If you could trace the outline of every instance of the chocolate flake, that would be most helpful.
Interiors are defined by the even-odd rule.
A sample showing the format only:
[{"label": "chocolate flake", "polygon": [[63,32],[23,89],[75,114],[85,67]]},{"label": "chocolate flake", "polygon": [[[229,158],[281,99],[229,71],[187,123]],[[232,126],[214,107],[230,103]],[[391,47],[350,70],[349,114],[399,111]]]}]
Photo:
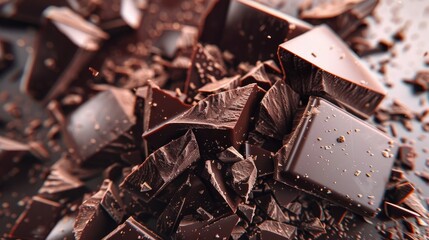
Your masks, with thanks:
[{"label": "chocolate flake", "polygon": [[237,162],[245,160],[244,159],[244,158],[241,154],[241,153],[236,150],[233,146],[231,146],[222,152],[218,153],[217,156],[219,160],[225,163],[233,163]]},{"label": "chocolate flake", "polygon": [[420,215],[419,214],[415,212],[402,207],[395,204],[389,202],[385,202],[384,205],[384,210],[386,215],[391,218],[398,219],[412,217],[420,217]]},{"label": "chocolate flake", "polygon": [[59,199],[63,197],[69,196],[83,189],[84,183],[74,176],[68,173],[60,168],[53,168],[47,178],[44,182],[42,187],[39,189],[38,193],[49,198]]},{"label": "chocolate flake", "polygon": [[231,168],[232,182],[232,186],[233,190],[247,202],[249,195],[253,188],[255,184],[257,175],[257,169],[254,162],[254,158],[250,157],[244,160],[236,162],[237,163],[232,164]]},{"label": "chocolate flake", "polygon": [[290,240],[294,239],[297,233],[297,231],[296,227],[287,224],[269,220],[267,220],[257,226],[261,231],[261,240]]},{"label": "chocolate flake", "polygon": [[417,155],[413,147],[411,146],[400,146],[399,149],[398,154],[398,158],[401,164],[407,168],[413,170],[415,166],[415,160],[417,156]]}]

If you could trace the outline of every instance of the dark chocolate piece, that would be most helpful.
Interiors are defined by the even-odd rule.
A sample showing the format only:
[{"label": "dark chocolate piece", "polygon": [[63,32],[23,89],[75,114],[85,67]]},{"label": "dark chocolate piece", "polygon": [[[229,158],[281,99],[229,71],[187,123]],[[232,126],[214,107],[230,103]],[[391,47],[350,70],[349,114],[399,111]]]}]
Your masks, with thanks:
[{"label": "dark chocolate piece", "polygon": [[319,218],[314,218],[310,220],[302,223],[301,222],[301,227],[303,230],[308,232],[315,237],[317,237],[323,234],[327,234],[326,233],[325,225],[321,222]]},{"label": "dark chocolate piece", "polygon": [[233,146],[232,146],[217,154],[218,159],[224,163],[234,163],[245,160],[244,159],[244,158],[241,154],[241,153],[236,150]]},{"label": "dark chocolate piece", "polygon": [[389,202],[385,202],[384,205],[384,211],[387,216],[391,218],[397,219],[413,217],[419,217],[421,216],[417,213],[413,211],[407,209],[395,204]]},{"label": "dark chocolate piece", "polygon": [[[374,77],[366,66],[362,64],[358,58],[334,32],[325,26],[320,26],[292,40],[286,42],[280,45],[278,50],[278,54],[284,74],[286,75],[286,82],[297,92],[302,95],[316,95],[324,97],[362,117],[367,118],[374,113],[376,108],[385,96],[385,92],[378,80]],[[314,45],[314,39],[318,39],[318,44]]]},{"label": "dark chocolate piece", "polygon": [[188,110],[191,106],[183,103],[181,100],[170,94],[166,91],[159,88],[159,87],[152,83],[149,86],[147,95],[145,99],[144,116],[144,126],[143,130],[146,131],[155,127],[163,123]]},{"label": "dark chocolate piece", "polygon": [[67,0],[51,0],[35,1],[30,4],[25,1],[10,0],[0,1],[0,18],[5,18],[8,20],[12,20],[21,22],[29,24],[38,25],[40,24],[43,11],[50,6],[67,6]]},{"label": "dark chocolate piece", "polygon": [[417,154],[412,146],[400,146],[398,152],[398,158],[401,164],[405,167],[409,169],[413,170],[415,166],[415,162],[416,160]]},{"label": "dark chocolate piece", "polygon": [[403,202],[403,203],[405,206],[419,214],[421,216],[425,218],[426,218],[429,216],[428,211],[421,201],[416,193],[417,192],[412,192]]},{"label": "dark chocolate piece", "polygon": [[274,171],[274,161],[273,159],[274,153],[273,153],[262,148],[258,146],[252,145],[246,142],[245,147],[245,157],[247,158],[251,156],[253,156],[255,160],[255,164],[257,168],[257,173],[258,177],[260,177],[272,174]]},{"label": "dark chocolate piece", "polygon": [[[383,198],[385,187],[389,178],[394,159],[396,148],[393,141],[387,136],[361,120],[319,97],[311,97],[301,119],[289,141],[276,155],[276,163],[275,179],[291,186],[329,200],[364,216],[374,216]],[[340,136],[344,136],[344,142],[339,143],[337,140]],[[347,121],[346,125],[342,124]]]},{"label": "dark chocolate piece", "polygon": [[169,142],[170,140],[179,136],[189,129],[193,129],[202,153],[210,153],[215,154],[220,152],[230,146],[234,146],[237,150],[244,141],[249,123],[249,118],[252,116],[253,110],[260,98],[261,90],[255,85],[248,86],[212,95],[203,100],[199,101],[196,105],[184,113],[171,120],[159,127],[146,132],[143,136],[147,143],[150,152]]},{"label": "dark chocolate piece", "polygon": [[[205,28],[202,34],[206,36],[206,31],[212,32],[212,34],[220,36],[219,46],[223,50],[227,50],[233,54],[237,63],[242,62],[249,62],[253,64],[259,61],[275,59],[277,46],[286,40],[291,39],[309,30],[311,26],[303,21],[287,15],[274,9],[253,1],[247,0],[231,0],[229,5],[224,27],[218,27],[215,29],[212,27]],[[217,18],[212,20],[223,22],[223,19]],[[204,24],[208,26],[213,23],[206,23]],[[215,11],[211,14],[217,14]]]},{"label": "dark chocolate piece", "polygon": [[275,200],[271,194],[266,194],[266,195],[256,198],[256,203],[258,206],[270,219],[281,222],[289,222],[290,220],[288,214],[282,211],[282,210]]},{"label": "dark chocolate piece", "polygon": [[151,154],[147,158],[142,164],[135,168],[133,170],[125,179],[121,184],[121,186],[134,193],[139,197],[148,202],[157,195],[172,181],[182,173],[200,158],[199,148],[193,132],[190,129],[184,136],[172,141]]},{"label": "dark chocolate piece", "polygon": [[296,199],[302,194],[304,194],[302,192],[290,186],[274,180],[269,180],[268,183],[269,186],[275,199],[276,199],[280,206],[284,207],[286,208],[290,203]]},{"label": "dark chocolate piece", "polygon": [[252,68],[248,73],[241,77],[240,82],[241,86],[247,85],[252,83],[256,83],[259,86],[265,90],[269,90],[273,84],[274,82],[275,84],[277,78],[281,78],[277,76],[276,77],[276,78],[273,76],[269,76],[267,72],[265,64],[262,62],[258,62],[255,67]]},{"label": "dark chocolate piece", "polygon": [[[86,21],[81,17],[67,8],[49,7],[44,13],[44,18],[42,30],[40,31],[36,41],[34,55],[29,66],[23,76],[21,88],[32,96],[38,100],[44,99],[45,103],[49,100],[55,98],[64,92],[75,79],[79,77],[79,72],[87,67],[93,55],[98,51],[103,40],[107,39],[108,35],[94,25]],[[57,54],[61,51],[61,55]],[[40,82],[43,78],[43,83]]]},{"label": "dark chocolate piece", "polygon": [[48,236],[47,235],[46,240],[69,240],[74,239],[73,229],[74,225],[75,220],[76,222],[77,213],[78,212],[67,215],[66,215],[57,222],[55,226],[50,232]]},{"label": "dark chocolate piece", "polygon": [[124,223],[120,225],[114,230],[102,239],[105,240],[113,240],[132,239],[155,240],[161,240],[162,238],[152,231],[136,220],[131,216]]},{"label": "dark chocolate piece", "polygon": [[224,177],[222,173],[222,165],[214,160],[209,160],[205,162],[204,175],[209,182],[220,199],[225,202],[226,205],[235,213],[240,200],[227,186]]},{"label": "dark chocolate piece", "polygon": [[377,0],[343,0],[345,1],[325,2],[305,11],[301,12],[300,18],[312,24],[317,25],[325,23],[333,29],[340,37],[345,38],[357,28],[368,15],[370,15],[377,5],[379,1]]},{"label": "dark chocolate piece", "polygon": [[115,221],[105,210],[101,204],[105,195],[107,189],[105,185],[95,194],[88,199],[83,202],[80,206],[78,215],[74,224],[74,230],[73,230],[75,239],[79,240],[83,240],[100,239],[104,236],[108,234],[116,225]]},{"label": "dark chocolate piece", "polygon": [[101,190],[105,192],[102,194],[100,203],[101,205],[104,209],[116,223],[120,224],[123,220],[125,215],[124,209],[124,206],[121,199],[119,195],[119,192],[117,188],[111,180],[105,179],[100,189]]},{"label": "dark chocolate piece", "polygon": [[220,79],[220,80],[208,83],[200,88],[199,87],[198,92],[203,94],[206,95],[218,93],[225,91],[231,90],[237,88],[239,85],[240,76],[238,75],[231,77],[227,77]]},{"label": "dark chocolate piece", "polygon": [[188,49],[192,49],[196,43],[198,34],[198,30],[196,27],[188,26],[183,26],[179,29],[165,29],[159,37],[159,39],[154,43],[153,48],[156,48],[152,51],[159,52],[160,55],[169,59],[173,59],[174,57],[179,55],[179,51],[183,50],[187,51]]},{"label": "dark chocolate piece", "polygon": [[231,185],[233,190],[241,197],[247,202],[248,201],[249,195],[253,188],[256,182],[257,173],[257,169],[254,162],[254,157],[249,157],[244,160],[233,163],[230,170],[232,179]]},{"label": "dark chocolate piece", "polygon": [[10,237],[16,238],[29,239],[45,239],[51,230],[55,225],[58,217],[59,217],[61,209],[61,204],[42,198],[43,197],[34,196],[31,201],[27,206],[27,207],[17,220],[10,233]]},{"label": "dark chocolate piece", "polygon": [[300,98],[298,94],[293,91],[283,80],[278,80],[267,92],[261,102],[258,119],[255,127],[256,131],[266,136],[282,141],[285,136],[291,132],[292,128],[294,115],[299,105]]},{"label": "dark chocolate piece", "polygon": [[238,213],[240,217],[244,219],[249,223],[253,222],[253,219],[255,215],[256,206],[252,205],[249,205],[247,204],[242,203],[238,205],[238,208],[237,215]]},{"label": "dark chocolate piece", "polygon": [[[119,146],[113,146],[117,149],[107,152],[112,144],[119,140],[121,136],[128,135],[127,131],[135,125],[136,119],[134,115],[135,98],[129,90],[112,88],[110,90],[100,93],[75,110],[68,119],[67,129],[70,136],[73,148],[79,163],[86,164],[105,165],[109,163],[109,160],[126,151],[130,147],[124,139]],[[129,143],[134,139],[128,139]]]},{"label": "dark chocolate piece", "polygon": [[296,233],[297,235],[297,230],[295,226],[275,221],[267,220],[258,225],[258,227],[261,231],[260,238],[261,236],[261,240],[290,240],[295,239]]},{"label": "dark chocolate piece", "polygon": [[409,182],[407,182],[400,184],[396,185],[389,196],[393,199],[393,203],[399,204],[404,202],[405,199],[412,194],[415,190],[414,186]]},{"label": "dark chocolate piece", "polygon": [[60,199],[66,197],[72,196],[84,189],[85,184],[77,178],[60,168],[53,168],[47,178],[44,182],[42,186],[39,190],[38,193],[51,199]]},{"label": "dark chocolate piece", "polygon": [[419,71],[414,77],[413,79],[409,80],[404,80],[404,82],[411,84],[414,86],[415,90],[419,92],[424,91],[428,91],[429,89],[429,71]]},{"label": "dark chocolate piece", "polygon": [[24,155],[29,153],[30,149],[28,145],[17,142],[11,139],[6,138],[4,137],[0,137],[0,166],[1,164],[0,171],[0,179],[12,169],[16,164]]}]

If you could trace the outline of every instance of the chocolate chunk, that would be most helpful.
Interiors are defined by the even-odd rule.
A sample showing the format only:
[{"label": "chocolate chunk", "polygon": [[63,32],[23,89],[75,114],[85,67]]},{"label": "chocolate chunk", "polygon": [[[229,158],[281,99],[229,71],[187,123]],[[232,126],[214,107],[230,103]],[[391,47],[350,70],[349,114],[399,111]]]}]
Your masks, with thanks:
[{"label": "chocolate chunk", "polygon": [[200,158],[199,149],[193,132],[190,129],[184,136],[172,141],[151,154],[147,158],[142,164],[135,168],[133,170],[125,179],[121,184],[122,187],[134,193],[147,202],[157,195],[171,182]]},{"label": "chocolate chunk", "polygon": [[12,169],[20,160],[24,155],[29,153],[30,149],[28,145],[20,143],[8,138],[2,137],[0,137],[0,166],[1,164],[0,171],[0,179]]},{"label": "chocolate chunk", "polygon": [[301,223],[301,226],[304,230],[305,231],[309,232],[310,234],[316,237],[326,233],[325,225],[321,222],[319,218],[315,218],[305,222]]},{"label": "chocolate chunk", "polygon": [[135,98],[128,90],[112,88],[109,90],[98,94],[74,111],[68,119],[67,130],[71,138],[71,143],[74,148],[78,161],[82,164],[107,165],[111,159],[124,152],[125,152],[131,147],[133,139],[128,137],[123,137],[120,144],[112,144],[120,140],[120,136],[127,136],[127,131],[133,127],[136,121],[134,114]]},{"label": "chocolate chunk", "polygon": [[232,233],[233,229],[237,224],[239,220],[238,216],[234,214],[230,214],[225,216],[218,218],[214,221],[199,221],[189,216],[185,216],[179,225],[178,229],[176,233],[176,239],[228,239]]},{"label": "chocolate chunk", "polygon": [[412,146],[400,146],[399,149],[398,154],[398,158],[401,164],[405,167],[409,169],[413,170],[415,166],[415,160],[417,156],[417,154]]},{"label": "chocolate chunk", "polygon": [[220,93],[221,92],[225,91],[232,90],[238,87],[239,85],[240,75],[235,75],[237,76],[223,78],[217,81],[211,82],[206,84],[202,87],[198,89],[198,92],[203,94],[206,96],[210,94]]},{"label": "chocolate chunk", "polygon": [[274,171],[274,164],[273,155],[275,154],[262,148],[257,146],[246,143],[245,146],[245,157],[247,158],[251,156],[253,156],[255,160],[255,164],[257,169],[257,173],[258,177],[260,177],[272,174]]},{"label": "chocolate chunk", "polygon": [[414,86],[415,90],[419,92],[424,91],[428,91],[429,89],[429,71],[421,71],[417,73],[412,80],[404,80],[404,82],[411,84]]},{"label": "chocolate chunk", "polygon": [[302,204],[301,204],[298,202],[293,202],[288,204],[287,204],[285,208],[288,210],[292,213],[298,216],[301,214],[302,208]]},{"label": "chocolate chunk", "polygon": [[154,128],[159,125],[166,121],[170,120],[181,113],[189,109],[191,106],[183,103],[181,100],[170,94],[166,91],[161,89],[154,84],[149,84],[148,92],[145,99],[144,116],[144,131]]},{"label": "chocolate chunk", "polygon": [[266,136],[282,141],[285,136],[291,132],[293,123],[293,117],[299,105],[300,98],[298,94],[293,91],[284,81],[278,80],[267,92],[261,102],[258,119],[255,127],[256,131]]},{"label": "chocolate chunk", "polygon": [[104,209],[117,224],[121,223],[124,218],[125,214],[124,210],[124,206],[121,199],[119,195],[119,192],[117,188],[111,180],[105,179],[100,189],[101,190],[105,192],[102,195],[100,204]]},{"label": "chocolate chunk", "polygon": [[167,236],[171,236],[178,225],[181,218],[183,216],[191,213],[191,211],[199,208],[200,207],[207,207],[209,204],[210,197],[208,196],[208,192],[205,186],[199,178],[195,176],[189,176],[186,181],[177,191],[174,195],[171,200],[157,220],[157,231]]},{"label": "chocolate chunk", "polygon": [[47,178],[44,182],[42,186],[39,190],[38,193],[50,199],[60,199],[65,197],[72,196],[78,193],[83,189],[85,185],[79,179],[68,173],[60,168],[53,168]]},{"label": "chocolate chunk", "polygon": [[[29,68],[25,73],[22,80],[22,88],[37,100],[49,100],[55,98],[66,90],[73,81],[77,79],[81,70],[86,68],[94,54],[99,48],[103,40],[108,38],[108,35],[94,25],[86,21],[78,15],[67,8],[49,7],[44,13],[44,19],[42,29],[39,33],[35,45],[34,55]],[[43,84],[39,79],[44,79]],[[57,54],[61,51],[61,55]]]},{"label": "chocolate chunk", "polygon": [[252,205],[249,205],[247,204],[242,203],[238,205],[238,210],[237,214],[238,214],[249,223],[253,222],[253,218],[255,215],[256,206]]},{"label": "chocolate chunk", "polygon": [[77,215],[77,213],[78,212],[67,215],[66,215],[57,222],[55,226],[50,232],[49,234],[46,238],[46,240],[57,240],[74,239],[73,231],[74,223],[76,219]]},{"label": "chocolate chunk", "polygon": [[389,196],[393,199],[393,203],[397,203],[398,204],[403,203],[405,199],[413,193],[415,189],[413,185],[410,182],[406,182],[401,184],[396,185]]},{"label": "chocolate chunk", "polygon": [[27,206],[23,213],[18,218],[10,233],[10,237],[16,238],[29,239],[45,239],[51,230],[55,225],[58,217],[59,217],[61,209],[61,204],[42,198],[43,197],[34,196],[31,201]]},{"label": "chocolate chunk", "polygon": [[301,192],[290,186],[274,180],[267,181],[269,186],[275,199],[276,199],[280,206],[285,207],[286,207],[299,196],[300,196]]},{"label": "chocolate chunk", "polygon": [[241,153],[236,150],[233,146],[232,146],[217,154],[218,159],[224,163],[234,163],[245,160],[244,159],[244,158],[241,154]]},{"label": "chocolate chunk", "polygon": [[296,227],[287,224],[269,220],[267,220],[263,222],[257,227],[261,230],[261,240],[290,240],[294,239],[297,233],[297,231]]},{"label": "chocolate chunk", "polygon": [[[383,198],[384,192],[394,160],[393,153],[397,150],[392,140],[387,136],[361,120],[319,97],[311,97],[301,119],[289,141],[275,156],[276,163],[275,179],[291,186],[329,200],[364,216],[374,216]],[[337,143],[337,138],[342,135],[347,137],[347,142]],[[373,196],[368,202],[367,196]],[[363,171],[366,174],[356,174]],[[369,136],[371,141],[366,141]],[[347,125],[341,124],[347,121]]]},{"label": "chocolate chunk", "polygon": [[402,207],[395,204],[389,202],[385,202],[384,205],[384,211],[387,216],[391,218],[398,219],[412,217],[420,217],[420,215],[419,214],[415,212]]},{"label": "chocolate chunk", "polygon": [[[291,39],[305,32],[311,28],[309,24],[277,11],[274,9],[252,1],[244,0],[232,0],[229,5],[224,27],[217,26],[217,28],[211,27],[212,23],[206,21],[205,25],[209,27],[204,29],[202,35],[204,36],[206,31],[210,31],[214,35],[220,36],[219,46],[222,50],[226,50],[234,54],[236,63],[243,62],[249,62],[253,64],[259,61],[263,61],[271,59],[275,59],[276,50],[278,45],[287,39]],[[213,20],[222,22],[224,20],[219,18]],[[211,14],[217,14],[215,11]],[[211,19],[209,14],[208,20]]]},{"label": "chocolate chunk", "polygon": [[256,198],[256,203],[269,218],[276,221],[281,222],[288,222],[290,221],[289,217],[287,213],[284,213],[271,194],[269,194]]},{"label": "chocolate chunk", "polygon": [[[284,73],[287,77],[286,82],[297,92],[302,95],[316,95],[324,97],[364,118],[368,118],[375,110],[378,105],[385,96],[385,92],[378,80],[373,77],[367,67],[361,63],[357,56],[326,26],[320,26],[294,39],[281,44],[279,47],[278,53]],[[313,45],[314,39],[318,39],[318,45]]]},{"label": "chocolate chunk", "polygon": [[425,218],[429,217],[428,216],[428,211],[424,205],[423,207],[422,201],[419,199],[417,194],[415,193],[417,192],[414,192],[408,196],[403,202],[403,203],[405,206],[419,214],[421,216]]},{"label": "chocolate chunk", "polygon": [[240,79],[241,86],[247,85],[249,84],[256,83],[257,85],[265,90],[267,90],[277,81],[275,80],[281,77],[279,77],[271,74],[271,75],[267,73],[269,71],[265,68],[268,68],[267,64],[264,63],[266,62],[258,62],[255,67],[254,67],[246,74]]},{"label": "chocolate chunk", "polygon": [[[226,68],[221,57],[221,54],[219,50],[216,46],[208,45],[197,44],[193,52],[191,60],[191,65],[187,77],[184,91],[187,96],[191,98],[195,96],[198,89],[203,86],[209,83],[215,82],[223,78],[227,74]],[[192,102],[192,100],[188,98],[187,102]]]},{"label": "chocolate chunk", "polygon": [[232,187],[235,192],[247,202],[249,195],[253,188],[256,182],[257,173],[257,169],[255,165],[253,157],[249,157],[244,160],[236,162],[237,163],[232,164],[230,171],[231,171],[232,181]]},{"label": "chocolate chunk", "polygon": [[239,198],[237,198],[233,192],[226,186],[225,180],[221,170],[222,170],[222,166],[218,163],[213,160],[209,160],[205,162],[205,167],[203,175],[210,183],[213,188],[215,193],[217,193],[219,199],[223,200],[228,207],[235,213],[239,202]]},{"label": "chocolate chunk", "polygon": [[154,52],[159,52],[160,55],[169,59],[173,59],[176,56],[180,55],[178,51],[183,50],[192,49],[196,43],[198,34],[198,30],[196,27],[188,26],[183,26],[179,29],[165,29],[159,37],[159,38],[154,44],[153,48],[155,48]]},{"label": "chocolate chunk", "polygon": [[105,210],[101,204],[105,195],[106,191],[105,185],[104,188],[102,188],[95,194],[88,199],[83,202],[80,206],[78,215],[74,224],[74,230],[73,230],[75,239],[79,240],[100,239],[111,231],[116,225],[115,221]]},{"label": "chocolate chunk", "polygon": [[260,99],[261,90],[255,85],[250,85],[245,87],[223,92],[215,95],[211,95],[205,99],[200,101],[193,107],[184,113],[156,128],[147,132],[143,136],[148,144],[149,152],[153,151],[191,128],[192,128],[198,141],[202,153],[210,153],[215,154],[220,152],[230,146],[234,146],[237,150],[245,139],[250,117],[255,105]]},{"label": "chocolate chunk", "polygon": [[300,18],[312,24],[317,25],[325,23],[333,29],[337,34],[343,38],[347,37],[351,33],[360,25],[364,18],[371,14],[377,5],[379,0],[346,0],[344,1],[327,2],[317,5],[310,9],[304,11],[300,13]]},{"label": "chocolate chunk", "polygon": [[111,240],[132,239],[138,239],[157,240],[161,240],[162,238],[152,231],[136,220],[131,216],[124,223],[120,225],[114,230],[102,239],[105,240]]}]

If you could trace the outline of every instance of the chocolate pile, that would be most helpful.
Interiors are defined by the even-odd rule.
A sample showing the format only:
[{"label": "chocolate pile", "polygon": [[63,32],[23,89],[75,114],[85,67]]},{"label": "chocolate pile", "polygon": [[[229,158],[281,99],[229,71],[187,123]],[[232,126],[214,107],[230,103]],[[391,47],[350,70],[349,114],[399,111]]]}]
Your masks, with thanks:
[{"label": "chocolate pile", "polygon": [[[381,83],[360,57],[387,50],[392,47],[384,41],[372,49],[361,41],[366,19],[378,4],[377,0],[318,1],[295,4],[288,1],[248,0],[118,0],[106,1],[84,0],[35,1],[30,4],[24,1],[5,0],[0,4],[0,52],[0,201],[0,232],[3,238],[24,239],[333,239],[381,238],[416,239],[429,233],[428,214],[422,191],[407,176],[406,170],[414,170],[418,155],[415,148],[405,142],[400,143],[383,128],[383,123],[399,121],[407,128],[418,116],[422,122],[426,115],[409,112],[399,103],[389,108],[379,106],[388,94]],[[421,71],[414,80],[405,80],[420,92],[429,89],[427,72]],[[418,171],[417,176],[429,182],[429,171]],[[396,41],[402,41],[401,35],[396,33]]]}]

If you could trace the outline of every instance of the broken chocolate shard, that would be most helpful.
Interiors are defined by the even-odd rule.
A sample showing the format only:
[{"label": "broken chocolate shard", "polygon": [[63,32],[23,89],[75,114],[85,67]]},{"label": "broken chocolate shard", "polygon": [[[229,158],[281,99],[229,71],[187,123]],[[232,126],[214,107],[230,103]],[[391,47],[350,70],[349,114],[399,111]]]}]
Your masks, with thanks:
[{"label": "broken chocolate shard", "polygon": [[419,92],[426,91],[428,91],[429,89],[429,71],[419,71],[414,77],[414,78],[410,80],[408,79],[403,81],[414,86],[415,90]]},{"label": "broken chocolate shard", "polygon": [[403,202],[403,204],[408,208],[414,211],[424,218],[426,218],[429,216],[428,211],[421,201],[416,193],[417,192],[412,192]]},{"label": "broken chocolate shard", "polygon": [[[44,19],[42,28],[36,40],[34,55],[29,63],[29,67],[25,72],[21,84],[21,89],[29,94],[38,100],[44,100],[45,104],[48,100],[55,98],[64,92],[74,80],[78,78],[80,70],[86,68],[94,54],[100,47],[101,42],[109,37],[108,35],[94,25],[86,21],[81,17],[67,8],[63,7],[50,7],[44,11]],[[45,79],[41,85],[40,79]],[[56,53],[61,52],[61,57]],[[47,42],[52,43],[47,46]]]},{"label": "broken chocolate shard", "polygon": [[84,183],[74,176],[65,171],[60,168],[53,168],[41,187],[38,192],[40,195],[45,196],[50,199],[59,199],[63,198],[67,196],[72,196],[75,194],[80,192],[85,187]]},{"label": "broken chocolate shard", "polygon": [[325,2],[307,10],[305,10],[300,14],[300,18],[312,24],[317,25],[322,24],[326,24],[332,28],[337,34],[343,38],[345,38],[357,28],[368,15],[370,15],[377,5],[379,0],[344,0],[346,1],[330,2]]},{"label": "broken chocolate shard", "polygon": [[315,237],[317,237],[321,235],[326,233],[325,224],[321,222],[319,218],[314,218],[310,220],[302,223],[301,224],[301,228],[303,228],[303,230],[308,232]]},{"label": "broken chocolate shard", "polygon": [[244,219],[249,223],[253,222],[253,218],[255,215],[256,206],[252,205],[244,204],[245,203],[241,203],[238,205],[238,209],[237,214]]},{"label": "broken chocolate shard", "polygon": [[45,239],[55,225],[58,217],[60,216],[60,212],[62,208],[60,203],[59,203],[42,198],[43,197],[34,196],[22,214],[18,218],[9,235],[14,238],[19,239]]},{"label": "broken chocolate shard", "polygon": [[245,157],[247,158],[251,156],[253,156],[255,160],[255,164],[257,169],[257,173],[258,177],[260,177],[268,175],[273,174],[274,170],[274,161],[273,159],[274,153],[273,153],[258,146],[247,143],[245,145]]},{"label": "broken chocolate shard", "polygon": [[[67,121],[67,131],[70,136],[70,140],[71,144],[79,163],[84,164],[104,165],[108,164],[111,159],[124,152],[128,146],[127,142],[133,141],[133,139],[123,140],[119,148],[123,147],[124,150],[118,150],[117,154],[107,153],[105,152],[111,144],[119,140],[121,136],[126,135],[129,130],[135,125],[136,119],[134,115],[135,98],[129,90],[112,88],[109,90],[98,94],[81,106],[71,114]],[[96,162],[101,160],[105,162]]]},{"label": "broken chocolate shard", "polygon": [[272,196],[271,194],[266,194],[266,195],[256,198],[256,203],[261,210],[271,219],[280,222],[289,222],[290,220],[289,216],[287,213],[283,212],[279,205],[278,205],[276,201]]},{"label": "broken chocolate shard", "polygon": [[[241,86],[244,86],[250,84],[255,83],[260,87],[268,91],[271,87],[273,83],[275,83],[276,78],[273,76],[268,74],[266,68],[265,64],[261,62],[258,62],[255,67],[252,68],[248,73],[241,77],[240,82]],[[275,76],[278,78],[280,77]]]},{"label": "broken chocolate shard", "polygon": [[286,207],[292,202],[296,199],[302,194],[302,192],[290,186],[274,180],[269,180],[268,183],[274,197],[279,204],[281,206],[285,208]]},{"label": "broken chocolate shard", "polygon": [[400,204],[404,202],[406,198],[412,194],[415,190],[414,186],[409,182],[404,182],[406,183],[403,183],[396,185],[389,195],[390,199],[391,197],[393,201],[393,203]]},{"label": "broken chocolate shard", "polygon": [[70,239],[74,239],[73,230],[74,223],[76,219],[77,215],[77,212],[69,214],[68,214],[61,218],[56,224],[50,232],[48,236],[47,235],[46,240],[59,240]]},{"label": "broken chocolate shard", "polygon": [[231,184],[234,191],[247,202],[249,195],[253,188],[256,182],[257,173],[257,169],[255,165],[253,157],[249,157],[244,160],[236,162],[232,165],[230,170],[231,172],[232,182]]},{"label": "broken chocolate shard", "polygon": [[183,26],[179,29],[165,29],[159,37],[159,39],[153,44],[154,52],[159,52],[160,55],[169,59],[173,59],[174,57],[179,55],[179,51],[183,50],[188,51],[187,49],[192,49],[196,43],[198,34],[198,28],[191,26]]},{"label": "broken chocolate shard", "polygon": [[0,135],[0,162],[1,166],[0,171],[0,179],[2,179],[4,175],[8,173],[20,160],[23,156],[29,153],[30,149],[28,145],[18,142],[8,138],[2,137]]},{"label": "broken chocolate shard", "polygon": [[261,102],[258,119],[255,127],[256,131],[266,136],[282,141],[285,136],[291,132],[293,123],[293,118],[296,111],[299,106],[300,96],[295,92],[282,80],[278,80],[267,92]]},{"label": "broken chocolate shard", "polygon": [[261,240],[290,240],[294,239],[297,233],[297,230],[295,226],[275,221],[267,220],[258,225],[258,227],[261,231],[260,238],[261,236]]},{"label": "broken chocolate shard", "polygon": [[398,152],[398,158],[401,164],[405,167],[409,169],[413,170],[415,166],[415,163],[417,155],[414,148],[415,147],[403,145],[405,146],[400,146]]},{"label": "broken chocolate shard", "polygon": [[135,219],[131,216],[124,223],[120,225],[114,230],[102,239],[105,240],[111,240],[132,239],[155,240],[161,240],[162,238],[142,224]]},{"label": "broken chocolate shard", "polygon": [[219,93],[225,91],[231,90],[237,88],[239,85],[240,75],[235,75],[237,76],[230,77],[226,77],[216,81],[208,83],[200,88],[199,87],[198,92],[203,94],[205,95]]},{"label": "broken chocolate shard", "polygon": [[101,204],[101,202],[106,191],[106,189],[100,189],[98,192],[85,201],[80,205],[78,215],[74,224],[74,228],[73,230],[75,239],[80,240],[100,239],[104,236],[108,234],[116,225],[115,221],[109,215],[104,209]]},{"label": "broken chocolate shard", "polygon": [[[394,159],[394,154],[397,148],[389,137],[363,121],[319,97],[311,97],[303,114],[300,122],[288,142],[275,156],[276,164],[275,179],[296,188],[333,202],[358,214],[366,216],[374,216],[383,198],[385,187],[389,178]],[[339,144],[336,139],[341,135],[347,135],[347,142]],[[362,170],[369,171],[364,174],[354,174]],[[357,164],[355,168],[351,167],[351,163]],[[367,196],[374,196],[368,202]],[[371,137],[371,142],[367,141],[367,137]],[[340,124],[347,121],[348,125]]]},{"label": "broken chocolate shard", "polygon": [[119,195],[119,192],[117,188],[111,180],[105,179],[100,189],[100,190],[104,191],[101,197],[100,205],[101,203],[101,205],[104,209],[117,224],[121,223],[123,221],[125,214],[124,209],[124,205]]},{"label": "broken chocolate shard", "polygon": [[41,20],[42,14],[45,9],[50,6],[68,6],[67,0],[47,0],[34,2],[30,5],[24,1],[13,1],[6,0],[0,2],[0,19],[3,18],[9,20],[21,22],[28,24],[35,25],[39,25]]},{"label": "broken chocolate shard", "polygon": [[162,125],[143,134],[144,139],[147,141],[148,148],[150,152],[166,144],[172,139],[176,138],[189,129],[193,129],[200,148],[203,154],[216,154],[233,145],[237,150],[244,142],[249,124],[249,118],[252,116],[255,106],[261,98],[261,90],[255,84],[244,87],[212,95],[203,100],[199,101],[196,105],[184,113],[169,121]]},{"label": "broken chocolate shard", "polygon": [[205,162],[204,176],[208,180],[220,199],[223,200],[226,205],[235,213],[238,205],[240,201],[238,197],[227,187],[224,177],[222,173],[222,166],[218,163],[213,160],[209,160]]},{"label": "broken chocolate shard", "polygon": [[[307,31],[312,27],[309,24],[271,8],[256,2],[247,0],[232,0],[229,4],[226,19],[212,18],[210,16],[206,19],[221,22],[225,21],[224,26],[210,27],[215,25],[206,21],[205,25],[209,27],[204,29],[202,36],[210,34],[205,31],[210,31],[218,39],[220,48],[225,51],[226,50],[230,52],[234,55],[236,63],[243,62],[248,62],[252,64],[261,61],[275,59],[276,51],[277,46],[287,39],[291,39]],[[216,42],[213,38],[205,41]],[[216,11],[211,14],[218,14]]]},{"label": "broken chocolate shard", "polygon": [[236,150],[232,145],[231,147],[229,147],[223,151],[217,154],[218,159],[224,163],[235,163],[244,160],[244,158],[241,154],[241,153]]},{"label": "broken chocolate shard", "polygon": [[385,202],[384,205],[384,211],[387,216],[391,218],[398,219],[413,217],[419,217],[421,216],[417,213],[413,211],[400,206],[389,202]]},{"label": "broken chocolate shard", "polygon": [[179,99],[166,91],[159,88],[158,86],[151,82],[148,89],[147,95],[145,99],[144,112],[144,126],[143,130],[146,131],[155,127],[163,123],[188,110],[191,106],[184,103]]},{"label": "broken chocolate shard", "polygon": [[142,164],[135,168],[133,170],[124,180],[121,184],[121,186],[134,193],[144,200],[148,202],[157,195],[171,182],[200,158],[199,148],[193,132],[190,129],[186,134],[179,138],[172,141],[151,154],[146,159]]},{"label": "broken chocolate shard", "polygon": [[[372,75],[370,71],[346,45],[342,40],[338,38],[332,30],[325,26],[320,26],[298,37],[279,45],[278,54],[284,74],[287,75],[286,82],[297,92],[301,95],[315,95],[323,97],[339,105],[343,106],[350,111],[366,119],[373,114],[376,108],[385,96],[385,91],[377,79]],[[315,38],[319,40],[317,45],[312,44]]]}]

